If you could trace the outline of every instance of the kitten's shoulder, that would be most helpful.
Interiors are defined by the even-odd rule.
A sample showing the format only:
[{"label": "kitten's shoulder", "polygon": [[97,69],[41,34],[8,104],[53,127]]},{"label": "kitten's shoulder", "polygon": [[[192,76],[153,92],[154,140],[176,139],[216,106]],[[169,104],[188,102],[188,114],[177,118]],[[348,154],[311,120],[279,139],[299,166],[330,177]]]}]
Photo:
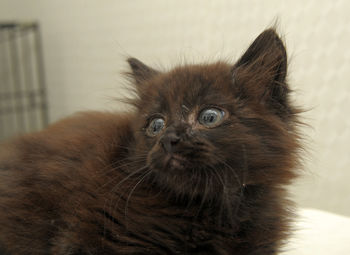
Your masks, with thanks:
[{"label": "kitten's shoulder", "polygon": [[133,115],[95,112],[78,113],[60,121],[39,132],[24,135],[10,140],[0,145],[0,246],[6,247],[15,254],[37,254],[34,248],[29,252],[25,244],[30,243],[39,250],[48,251],[50,243],[61,228],[64,228],[66,219],[76,221],[74,207],[78,203],[88,203],[93,204],[96,189],[105,181],[102,174],[98,175],[97,171],[102,171],[111,161],[123,157],[123,152],[118,148],[125,148],[122,144],[126,144],[131,137],[130,121]]},{"label": "kitten's shoulder", "polygon": [[110,135],[119,136],[123,136],[125,132],[129,132],[131,119],[133,118],[133,113],[117,113],[105,112],[91,111],[89,112],[84,112],[78,113],[55,123],[50,126],[45,130],[43,130],[42,135],[46,135],[50,136],[54,138],[64,139],[68,138],[69,139],[76,137],[83,137],[87,135],[91,137],[88,138],[93,138],[97,137],[97,139],[106,138]]},{"label": "kitten's shoulder", "polygon": [[19,154],[33,155],[37,153],[37,156],[44,155],[51,152],[59,154],[67,152],[73,153],[77,151],[83,152],[84,148],[94,145],[108,144],[112,146],[130,137],[131,133],[130,122],[134,115],[127,113],[92,112],[86,112],[78,113],[54,123],[44,130],[37,132],[20,136],[0,144],[0,162],[5,159],[18,159]]},{"label": "kitten's shoulder", "polygon": [[0,144],[0,180],[0,190],[10,184],[9,180],[21,179],[23,180],[40,175],[41,184],[47,179],[59,174],[63,174],[71,178],[74,174],[85,175],[98,164],[101,165],[108,164],[110,160],[117,158],[122,158],[124,152],[120,149],[126,147],[132,138],[132,134],[130,126],[132,114],[119,114],[99,112],[86,112],[76,114],[53,124],[41,131],[23,135]]}]

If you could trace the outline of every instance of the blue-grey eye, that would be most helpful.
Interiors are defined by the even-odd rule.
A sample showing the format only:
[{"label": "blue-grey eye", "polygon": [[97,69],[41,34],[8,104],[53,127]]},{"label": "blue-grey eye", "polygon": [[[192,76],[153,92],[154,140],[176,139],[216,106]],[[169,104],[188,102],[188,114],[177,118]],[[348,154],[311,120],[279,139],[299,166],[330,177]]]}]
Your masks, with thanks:
[{"label": "blue-grey eye", "polygon": [[151,136],[155,136],[156,135],[164,128],[165,124],[165,123],[164,119],[160,118],[154,118],[149,124],[147,130],[147,134]]},{"label": "blue-grey eye", "polygon": [[219,109],[215,108],[207,108],[200,112],[199,117],[198,119],[199,123],[207,127],[214,127],[220,124],[223,119],[225,112]]}]

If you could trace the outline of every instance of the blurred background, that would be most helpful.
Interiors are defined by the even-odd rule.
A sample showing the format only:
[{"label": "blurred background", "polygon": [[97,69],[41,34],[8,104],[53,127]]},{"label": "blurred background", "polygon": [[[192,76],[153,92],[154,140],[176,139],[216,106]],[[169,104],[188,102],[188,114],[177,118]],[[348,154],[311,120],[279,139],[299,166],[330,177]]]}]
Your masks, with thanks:
[{"label": "blurred background", "polygon": [[113,99],[124,93],[120,87],[126,83],[120,72],[127,70],[125,59],[129,56],[134,56],[150,65],[166,69],[185,61],[194,63],[222,59],[236,60],[259,33],[279,19],[278,28],[286,43],[289,56],[289,81],[295,92],[293,96],[296,102],[309,110],[303,114],[304,121],[311,126],[305,129],[308,153],[305,157],[304,177],[290,189],[301,207],[316,208],[344,215],[350,216],[350,44],[350,1],[336,0],[253,1],[217,0],[213,1],[195,0],[151,0],[126,1],[116,0],[93,1],[85,0],[21,0],[0,0],[0,140],[17,133],[36,130],[77,111],[92,110],[121,110],[125,108]]}]

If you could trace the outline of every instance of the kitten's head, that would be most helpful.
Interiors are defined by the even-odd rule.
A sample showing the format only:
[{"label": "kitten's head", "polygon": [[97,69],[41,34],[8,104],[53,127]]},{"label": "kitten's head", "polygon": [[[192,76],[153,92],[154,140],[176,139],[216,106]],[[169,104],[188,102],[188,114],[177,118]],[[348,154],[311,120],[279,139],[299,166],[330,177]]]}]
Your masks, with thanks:
[{"label": "kitten's head", "polygon": [[138,112],[134,125],[136,141],[134,154],[136,159],[146,159],[141,163],[147,165],[156,184],[179,196],[189,196],[193,197],[204,196],[208,199],[213,199],[220,194],[230,191],[235,192],[248,185],[278,185],[288,183],[294,175],[293,170],[295,166],[298,141],[295,129],[296,117],[296,109],[290,104],[288,87],[286,83],[287,58],[283,43],[272,28],[262,33],[235,64],[220,62],[212,64],[188,65],[177,67],[167,72],[161,72],[151,68],[133,58],[128,59],[138,96],[133,102]]}]

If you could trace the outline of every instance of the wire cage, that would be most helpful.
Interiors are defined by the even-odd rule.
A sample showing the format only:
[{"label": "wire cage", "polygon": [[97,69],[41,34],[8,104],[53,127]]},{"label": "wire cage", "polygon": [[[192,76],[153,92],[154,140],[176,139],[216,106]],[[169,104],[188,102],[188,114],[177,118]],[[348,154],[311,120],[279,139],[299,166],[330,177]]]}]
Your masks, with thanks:
[{"label": "wire cage", "polygon": [[0,141],[6,138],[14,135],[38,130],[44,127],[48,124],[48,108],[47,104],[42,51],[39,24],[35,23],[0,23]]}]

